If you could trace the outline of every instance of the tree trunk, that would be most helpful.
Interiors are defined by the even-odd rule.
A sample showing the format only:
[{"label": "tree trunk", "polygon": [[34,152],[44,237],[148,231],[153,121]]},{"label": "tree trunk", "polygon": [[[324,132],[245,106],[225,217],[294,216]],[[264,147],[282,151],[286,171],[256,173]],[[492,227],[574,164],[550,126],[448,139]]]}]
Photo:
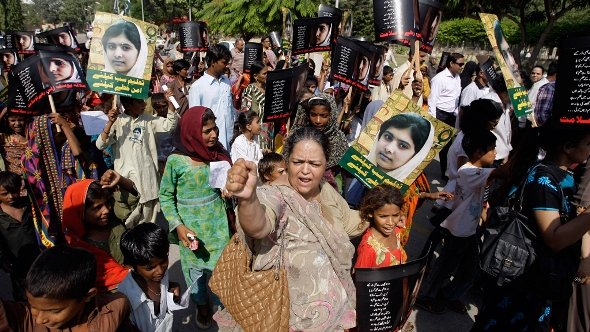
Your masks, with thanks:
[{"label": "tree trunk", "polygon": [[531,51],[531,56],[529,62],[529,66],[532,67],[536,62],[538,56],[540,52],[540,50],[544,44],[549,34],[553,28],[556,22],[556,18],[555,17],[551,17],[548,22],[547,25],[541,35],[532,52]]}]

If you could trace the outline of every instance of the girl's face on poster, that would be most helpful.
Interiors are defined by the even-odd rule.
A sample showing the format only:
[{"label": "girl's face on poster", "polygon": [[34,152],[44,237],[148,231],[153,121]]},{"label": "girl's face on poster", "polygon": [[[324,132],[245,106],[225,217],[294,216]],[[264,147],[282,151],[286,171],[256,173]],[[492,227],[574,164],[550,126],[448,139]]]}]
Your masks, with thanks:
[{"label": "girl's face on poster", "polygon": [[219,131],[214,120],[211,120],[203,124],[202,129],[202,138],[205,145],[209,148],[214,147],[218,140],[218,131]]},{"label": "girl's face on poster", "polygon": [[133,44],[124,34],[112,38],[107,42],[106,51],[107,58],[114,70],[119,74],[127,74],[132,69],[136,62],[139,52],[137,48]]},{"label": "girl's face on poster", "polygon": [[19,35],[17,36],[18,42],[18,46],[20,50],[26,50],[30,48],[32,43],[32,37],[28,35]]},{"label": "girl's face on poster", "polygon": [[55,57],[50,59],[49,64],[49,70],[53,76],[56,81],[63,81],[69,79],[73,74],[73,68],[72,64],[64,59]]},{"label": "girl's face on poster", "polygon": [[6,67],[11,66],[15,64],[15,57],[13,53],[4,53],[2,57],[3,59],[4,64]]},{"label": "girl's face on poster", "polygon": [[62,32],[58,34],[58,40],[61,45],[64,45],[70,47],[72,46],[72,40],[69,33],[67,32]]},{"label": "girl's face on poster", "polygon": [[409,128],[401,129],[390,127],[384,131],[376,144],[376,163],[379,168],[387,172],[393,171],[407,163],[415,154],[415,146]]},{"label": "girl's face on poster", "polygon": [[357,80],[360,81],[362,81],[367,77],[369,69],[369,62],[367,57],[363,56],[359,65],[358,76]]},{"label": "girl's face on poster", "polygon": [[317,26],[315,37],[316,37],[316,45],[320,45],[326,42],[326,41],[329,36],[330,29],[330,25],[326,23],[322,23]]}]

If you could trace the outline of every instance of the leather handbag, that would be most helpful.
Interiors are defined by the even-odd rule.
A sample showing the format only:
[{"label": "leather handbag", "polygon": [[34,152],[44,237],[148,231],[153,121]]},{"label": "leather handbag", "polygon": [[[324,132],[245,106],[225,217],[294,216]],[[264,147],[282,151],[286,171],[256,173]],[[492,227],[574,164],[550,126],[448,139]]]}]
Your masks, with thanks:
[{"label": "leather handbag", "polygon": [[245,241],[243,233],[239,232],[233,235],[230,241],[224,249],[214,269],[209,282],[210,288],[219,298],[233,318],[246,332],[273,331],[288,331],[290,314],[289,290],[286,272],[283,266],[284,238],[281,230],[279,240],[279,253],[272,269],[261,271],[252,271],[252,253]]}]

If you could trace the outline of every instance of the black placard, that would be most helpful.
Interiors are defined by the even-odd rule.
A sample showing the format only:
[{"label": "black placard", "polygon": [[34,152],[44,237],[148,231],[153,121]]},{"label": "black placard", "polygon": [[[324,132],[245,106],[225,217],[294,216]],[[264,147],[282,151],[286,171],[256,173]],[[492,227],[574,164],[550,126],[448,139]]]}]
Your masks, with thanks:
[{"label": "black placard", "polygon": [[373,0],[374,25],[375,29],[375,41],[380,41],[393,42],[408,46],[411,39],[415,37],[415,32],[418,20],[414,16],[415,10],[413,9],[418,7],[417,0]]},{"label": "black placard", "polygon": [[441,58],[438,65],[437,72],[437,73],[445,69],[447,64],[448,59],[450,55],[450,52],[445,52],[443,51]]},{"label": "black placard", "polygon": [[562,42],[560,49],[556,87],[552,112],[552,121],[557,121],[559,124],[588,127],[590,124],[590,36],[584,36],[580,37],[570,37]]},{"label": "black placard", "polygon": [[295,20],[293,27],[293,33],[292,54],[295,55],[313,52],[317,52],[330,51],[333,43],[337,35],[337,19],[333,17],[320,17],[316,18],[312,18]]},{"label": "black placard", "polygon": [[332,17],[336,19],[336,23],[338,27],[338,35],[341,35],[343,31],[344,27],[343,26],[343,21],[342,19],[344,14],[342,10],[338,8],[328,5],[324,4],[320,4],[318,10],[318,17]]},{"label": "black placard", "polygon": [[368,91],[368,85],[371,63],[373,56],[369,50],[361,45],[361,43],[345,37],[339,36],[332,53],[331,72],[332,77],[337,80],[359,89],[364,92]]},{"label": "black placard", "polygon": [[34,32],[28,31],[7,31],[5,35],[5,44],[6,48],[12,49],[16,49],[18,54],[35,54],[35,36]]},{"label": "black placard", "polygon": [[9,72],[19,61],[16,49],[0,49],[0,53],[2,64],[2,71],[5,72]]},{"label": "black placard", "polygon": [[179,24],[179,36],[182,53],[183,52],[207,51],[209,44],[208,32],[207,23],[199,21],[195,22],[192,21]]},{"label": "black placard", "polygon": [[244,48],[244,52],[243,73],[250,73],[251,69],[251,65],[256,61],[263,61],[263,47],[261,43],[246,42]]},{"label": "black placard", "polygon": [[486,61],[482,63],[479,63],[479,66],[486,76],[488,82],[492,85],[498,80],[503,80],[503,78],[500,78],[496,70],[493,65],[493,61],[492,59],[488,57]]},{"label": "black placard", "polygon": [[68,26],[59,28],[47,31],[40,34],[37,36],[41,39],[46,43],[56,45],[62,45],[73,49],[78,52],[80,49],[78,42],[74,34]]},{"label": "black placard", "polygon": [[410,314],[419,290],[429,255],[429,253],[418,259],[401,265],[383,268],[355,268],[355,281],[357,300],[357,325],[359,331],[396,331],[402,327]]},{"label": "black placard", "polygon": [[385,47],[371,44],[368,48],[372,54],[371,67],[369,75],[369,84],[371,85],[380,86],[383,76],[383,69],[385,61],[385,58],[387,50]]},{"label": "black placard", "polygon": [[420,50],[430,54],[432,51],[442,18],[442,3],[436,0],[419,0],[419,5],[420,23],[416,35],[422,43],[420,45]]},{"label": "black placard", "polygon": [[296,67],[282,70],[269,71],[267,75],[266,84],[264,114],[263,122],[275,121],[289,117],[292,112],[295,111],[297,103],[297,91],[304,86],[309,66],[306,61]]}]

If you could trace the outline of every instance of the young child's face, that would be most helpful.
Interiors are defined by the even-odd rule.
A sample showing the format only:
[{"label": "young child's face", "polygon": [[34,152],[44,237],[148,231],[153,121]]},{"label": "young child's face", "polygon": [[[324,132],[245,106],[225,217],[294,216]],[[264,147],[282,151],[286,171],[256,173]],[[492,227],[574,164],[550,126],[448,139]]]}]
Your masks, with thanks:
[{"label": "young child's face", "polygon": [[312,107],[310,111],[310,121],[316,129],[321,129],[327,126],[329,122],[330,118],[330,112],[329,108],[323,105],[317,105]]},{"label": "young child's face", "polygon": [[202,138],[205,145],[210,148],[214,146],[217,143],[218,139],[218,129],[214,120],[211,120],[203,124],[202,129]]},{"label": "young child's face", "polygon": [[261,128],[260,123],[260,119],[259,117],[255,117],[250,124],[247,125],[247,129],[254,135],[256,135],[260,134]]},{"label": "young child's face", "polygon": [[275,164],[272,172],[267,180],[270,182],[274,181],[286,173],[286,165],[285,161],[281,161],[280,163]]},{"label": "young child's face", "polygon": [[384,75],[382,79],[385,83],[388,83],[393,79],[394,75],[393,73],[389,73],[385,75]]},{"label": "young child's face", "polygon": [[76,317],[83,311],[85,306],[88,301],[88,297],[82,300],[72,299],[66,299],[62,300],[43,297],[34,297],[28,291],[26,293],[33,317],[37,325],[41,325],[51,329],[56,329],[65,327]]},{"label": "young child's face", "polygon": [[103,227],[108,225],[109,221],[109,215],[111,208],[110,203],[105,199],[97,199],[92,205],[85,209],[84,216],[84,223],[91,227]]},{"label": "young child's face", "polygon": [[403,226],[401,222],[402,218],[401,209],[397,205],[391,204],[386,204],[373,212],[373,228],[375,229],[385,237],[388,237],[394,233],[396,226]]},{"label": "young child's face", "polygon": [[16,115],[12,115],[7,117],[9,128],[15,133],[21,134],[24,133],[25,125],[25,117]]},{"label": "young child's face", "polygon": [[138,274],[145,280],[148,281],[155,282],[159,283],[162,279],[164,275],[168,268],[169,261],[167,257],[164,259],[155,257],[151,259],[149,264],[145,265],[137,265],[134,270]]},{"label": "young child's face", "polygon": [[496,158],[496,151],[495,146],[483,154],[481,158],[480,158],[482,166],[487,167],[485,166],[489,166],[493,164]]},{"label": "young child's face", "polygon": [[14,206],[17,201],[19,200],[20,196],[20,192],[13,193],[8,191],[4,186],[0,186],[0,203],[11,206]]}]

